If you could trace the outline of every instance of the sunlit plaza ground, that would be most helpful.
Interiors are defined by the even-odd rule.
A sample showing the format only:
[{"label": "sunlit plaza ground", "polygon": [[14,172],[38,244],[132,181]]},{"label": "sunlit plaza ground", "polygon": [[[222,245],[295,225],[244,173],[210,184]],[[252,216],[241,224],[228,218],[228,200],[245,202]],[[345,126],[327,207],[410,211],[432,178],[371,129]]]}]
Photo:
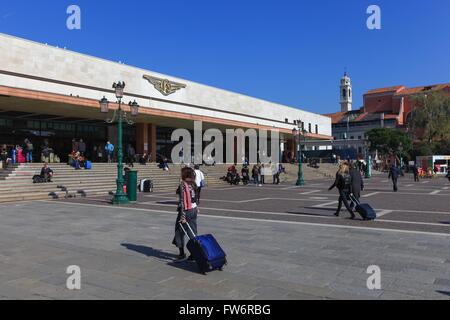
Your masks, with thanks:
[{"label": "sunlit plaza ground", "polygon": [[[377,211],[379,218],[375,221],[350,220],[348,213],[343,210],[340,218],[334,217],[337,196],[335,191],[327,191],[332,181],[324,180],[310,182],[304,187],[266,185],[260,188],[252,186],[206,188],[203,192],[198,221],[200,234],[213,233],[228,255],[228,264],[222,272],[217,271],[204,276],[198,273],[196,265],[192,262],[172,263],[177,251],[171,244],[176,216],[176,192],[140,194],[138,203],[122,208],[110,206],[106,197],[65,200],[26,202],[0,205],[0,298],[5,299],[374,299],[448,299],[450,295],[450,183],[445,179],[429,179],[414,183],[412,177],[406,176],[400,179],[398,194],[392,192],[391,184],[385,175],[377,175],[367,182],[362,201],[371,204]],[[81,270],[81,290],[68,290],[66,284],[68,276],[67,266],[78,265]],[[381,268],[381,290],[369,290],[367,286],[367,268],[373,264]]]}]

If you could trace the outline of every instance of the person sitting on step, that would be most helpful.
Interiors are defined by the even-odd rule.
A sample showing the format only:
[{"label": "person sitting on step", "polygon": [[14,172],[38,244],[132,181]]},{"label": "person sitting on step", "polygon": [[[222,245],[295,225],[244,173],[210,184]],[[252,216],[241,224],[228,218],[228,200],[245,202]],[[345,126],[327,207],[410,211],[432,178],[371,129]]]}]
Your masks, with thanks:
[{"label": "person sitting on step", "polygon": [[52,182],[52,178],[54,173],[52,169],[49,166],[46,162],[41,170],[40,177],[42,178],[44,182]]}]

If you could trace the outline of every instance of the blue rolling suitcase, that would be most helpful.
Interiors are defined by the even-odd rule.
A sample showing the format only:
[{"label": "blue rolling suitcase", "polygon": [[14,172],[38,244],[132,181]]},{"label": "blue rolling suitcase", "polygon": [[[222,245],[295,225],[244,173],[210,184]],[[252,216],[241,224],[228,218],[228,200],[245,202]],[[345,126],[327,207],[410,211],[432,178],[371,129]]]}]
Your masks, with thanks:
[{"label": "blue rolling suitcase", "polygon": [[360,214],[364,221],[365,220],[375,220],[377,217],[375,210],[368,204],[362,204],[352,195],[351,194],[350,199],[355,203],[356,207],[355,210]]},{"label": "blue rolling suitcase", "polygon": [[195,235],[190,226],[189,223],[186,223],[193,237],[190,237],[186,230],[180,222],[181,228],[190,240],[187,244],[187,248],[192,255],[198,266],[201,273],[205,275],[206,273],[211,271],[218,270],[222,271],[223,266],[227,264],[226,254],[225,253],[216,240],[211,234],[198,236]]}]

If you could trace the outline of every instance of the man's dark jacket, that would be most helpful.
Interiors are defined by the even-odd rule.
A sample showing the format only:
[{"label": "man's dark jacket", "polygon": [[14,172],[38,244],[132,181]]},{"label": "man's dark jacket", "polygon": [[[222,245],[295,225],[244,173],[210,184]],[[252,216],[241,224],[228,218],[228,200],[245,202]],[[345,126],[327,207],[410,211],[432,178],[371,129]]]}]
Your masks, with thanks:
[{"label": "man's dark jacket", "polygon": [[349,172],[350,175],[352,180],[352,193],[357,196],[359,197],[361,192],[364,188],[364,183],[363,179],[359,170],[355,168],[351,168]]},{"label": "man's dark jacket", "polygon": [[389,174],[389,178],[396,179],[398,179],[399,173],[399,171],[397,167],[395,166],[391,166]]}]

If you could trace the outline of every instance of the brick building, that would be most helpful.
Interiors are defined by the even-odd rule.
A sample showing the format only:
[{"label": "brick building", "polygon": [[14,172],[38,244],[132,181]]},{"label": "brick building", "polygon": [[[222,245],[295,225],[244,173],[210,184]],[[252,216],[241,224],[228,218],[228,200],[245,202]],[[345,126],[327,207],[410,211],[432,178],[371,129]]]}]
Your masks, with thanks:
[{"label": "brick building", "polygon": [[[332,134],[334,138],[333,149],[338,150],[346,149],[349,150],[353,149],[354,153],[362,154],[365,150],[365,139],[366,133],[372,129],[385,127],[394,128],[405,128],[411,120],[416,106],[414,99],[415,96],[430,94],[434,92],[447,92],[450,96],[450,83],[424,86],[408,88],[403,85],[382,88],[371,90],[364,94],[364,106],[356,110],[352,110],[351,104],[345,103],[345,108],[343,108],[343,96],[351,87],[351,81],[346,73],[341,80],[341,112],[325,115],[332,119]],[[344,82],[350,87],[348,88],[343,87]]]}]

